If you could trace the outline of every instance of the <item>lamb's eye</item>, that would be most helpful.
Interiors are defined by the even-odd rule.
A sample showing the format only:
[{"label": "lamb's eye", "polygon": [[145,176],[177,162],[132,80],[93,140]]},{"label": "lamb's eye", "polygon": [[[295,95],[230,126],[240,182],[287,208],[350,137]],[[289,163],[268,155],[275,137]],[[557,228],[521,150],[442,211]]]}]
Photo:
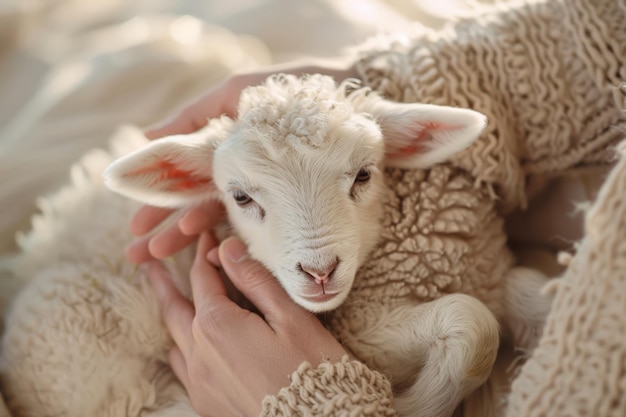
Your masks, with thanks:
[{"label": "lamb's eye", "polygon": [[233,193],[233,197],[235,201],[238,205],[243,207],[247,205],[253,201],[251,197],[247,194],[240,190],[235,190]]},{"label": "lamb's eye", "polygon": [[361,169],[360,169],[355,178],[355,183],[364,183],[370,180],[370,171],[364,168],[363,168]]}]

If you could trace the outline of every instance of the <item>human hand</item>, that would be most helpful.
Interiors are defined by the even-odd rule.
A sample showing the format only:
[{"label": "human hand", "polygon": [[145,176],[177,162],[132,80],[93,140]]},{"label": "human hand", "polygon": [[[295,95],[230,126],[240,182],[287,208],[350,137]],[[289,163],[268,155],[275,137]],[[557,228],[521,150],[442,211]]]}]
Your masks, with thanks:
[{"label": "human hand", "polygon": [[289,63],[285,65],[277,65],[254,71],[235,74],[214,86],[191,104],[185,107],[176,115],[162,124],[146,131],[146,135],[150,140],[176,134],[185,134],[194,132],[205,126],[209,119],[224,115],[235,119],[240,95],[243,90],[247,87],[260,84],[273,74],[282,73],[297,75],[320,73],[333,76],[338,82],[350,77],[357,77],[358,75],[354,66],[343,63],[318,61],[318,62],[305,64],[299,63]]},{"label": "human hand", "polygon": [[[322,73],[333,76],[339,81],[349,77],[357,77],[354,67],[336,63],[319,62],[312,64],[291,64],[271,67],[261,70],[233,75],[215,86],[194,102],[181,110],[178,114],[161,125],[147,130],[145,135],[150,139],[156,139],[165,136],[192,133],[205,126],[209,119],[225,114],[231,118],[235,117],[240,94],[246,87],[259,84],[271,75],[280,72],[298,75],[309,73]],[[218,203],[207,203],[207,204],[182,210],[175,215],[175,210],[146,206],[140,209],[131,220],[131,231],[139,237],[127,247],[126,256],[132,263],[139,263],[154,259],[161,259],[169,256],[187,246],[194,241],[199,233],[219,223],[223,218],[223,210]],[[167,219],[169,219],[160,232],[154,232],[155,228]]]},{"label": "human hand", "polygon": [[[153,259],[163,259],[184,248],[197,239],[198,234],[218,224],[223,218],[223,208],[219,202],[210,202],[179,211],[145,205],[131,219],[131,232],[138,237],[126,249],[126,256],[132,263],[141,263]],[[217,85],[196,101],[181,110],[177,115],[161,125],[147,130],[145,134],[148,139],[157,139],[164,136],[192,133],[206,125],[209,119],[223,114],[234,117],[239,96],[245,85],[253,83],[262,75],[253,74],[234,76]],[[153,231],[167,219],[168,223],[158,232]]]},{"label": "human hand", "polygon": [[[132,233],[139,237],[132,241],[126,248],[126,255],[129,261],[137,264],[151,260],[166,258],[184,248],[196,240],[201,232],[212,229],[225,219],[225,209],[219,201],[209,201],[202,204],[190,207],[176,212],[170,209],[148,206],[143,206],[134,216],[131,220],[130,228]],[[164,224],[160,230],[156,230],[160,224]]]},{"label": "human hand", "polygon": [[[313,314],[303,309],[292,301],[277,281],[262,265],[248,257],[245,246],[239,240],[229,239],[209,252],[214,241],[205,232],[200,239],[194,264],[190,274],[193,305],[177,291],[161,263],[151,262],[147,269],[157,293],[164,321],[176,344],[170,352],[170,362],[173,370],[187,390],[194,408],[202,415],[214,415],[218,411],[231,415],[259,416],[263,397],[277,393],[283,387],[289,385],[289,376],[304,361],[316,366],[326,359],[337,361],[347,352],[322,325]],[[240,307],[228,298],[225,287],[216,268],[211,262],[221,266],[237,288],[257,307],[261,316]]]}]

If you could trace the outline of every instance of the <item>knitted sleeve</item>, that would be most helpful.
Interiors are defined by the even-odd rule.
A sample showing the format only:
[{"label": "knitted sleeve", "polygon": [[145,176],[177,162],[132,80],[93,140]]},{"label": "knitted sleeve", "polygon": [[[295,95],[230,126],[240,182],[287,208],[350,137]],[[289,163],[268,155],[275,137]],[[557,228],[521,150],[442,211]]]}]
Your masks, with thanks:
[{"label": "knitted sleeve", "polygon": [[619,417],[626,416],[626,341],[624,334],[626,327],[626,240],[626,141],[620,147],[621,159],[601,188],[596,201],[587,212],[585,224],[586,234],[563,277],[552,288],[556,293],[551,312],[548,316],[545,329],[540,343],[513,383],[506,416],[516,417],[565,416],[586,416]]},{"label": "knitted sleeve", "polygon": [[305,362],[291,376],[291,384],[283,389],[276,395],[266,397],[263,402],[261,416],[326,416],[331,417],[348,416],[352,417],[371,416],[396,416],[393,408],[391,386],[389,380],[381,374],[368,368],[360,362],[344,356],[341,361],[336,363],[324,362],[316,368]]}]

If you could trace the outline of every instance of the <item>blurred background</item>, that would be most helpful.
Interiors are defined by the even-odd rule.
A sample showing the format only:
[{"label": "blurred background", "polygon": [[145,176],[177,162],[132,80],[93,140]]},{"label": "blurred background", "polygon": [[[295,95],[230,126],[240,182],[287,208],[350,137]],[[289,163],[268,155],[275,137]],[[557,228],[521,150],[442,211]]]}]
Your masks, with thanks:
[{"label": "blurred background", "polygon": [[28,229],[31,214],[35,212],[37,197],[53,191],[67,180],[70,166],[92,147],[106,147],[109,137],[121,124],[134,124],[143,127],[159,121],[232,72],[308,57],[336,58],[378,32],[403,31],[415,24],[437,29],[454,18],[478,12],[478,6],[498,0],[311,0],[299,1],[289,0],[0,0],[0,254],[14,249],[15,232]]}]

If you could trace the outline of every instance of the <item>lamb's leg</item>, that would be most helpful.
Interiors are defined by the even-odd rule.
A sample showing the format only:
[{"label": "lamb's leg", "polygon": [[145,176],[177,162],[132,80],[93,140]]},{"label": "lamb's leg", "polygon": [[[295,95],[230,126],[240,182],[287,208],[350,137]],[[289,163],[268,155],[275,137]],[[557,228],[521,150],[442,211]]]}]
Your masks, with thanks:
[{"label": "lamb's leg", "polygon": [[506,399],[510,389],[510,381],[515,372],[512,367],[521,365],[518,354],[521,348],[523,356],[530,354],[535,347],[542,333],[545,320],[551,306],[552,296],[546,294],[542,291],[549,279],[539,271],[523,267],[518,267],[510,270],[505,281],[503,302],[504,312],[503,323],[512,342],[518,350],[517,354],[508,348],[501,349],[499,357],[492,374],[486,384],[467,398],[463,405],[463,415],[471,417],[477,416],[485,417],[502,415],[506,404]]},{"label": "lamb's leg", "polygon": [[356,354],[375,366],[390,372],[396,393],[395,407],[400,416],[450,417],[463,398],[487,380],[496,359],[499,343],[499,326],[495,317],[485,305],[473,297],[461,294],[452,294],[419,306],[402,306],[383,313],[375,326],[369,326],[365,333],[359,333],[353,348]]},{"label": "lamb's leg", "polygon": [[508,329],[511,333],[515,346],[529,352],[535,348],[542,333],[546,317],[550,310],[553,298],[551,294],[546,294],[542,290],[549,281],[548,277],[536,270],[523,267],[516,267],[511,270],[506,278],[504,303],[505,313],[504,320]]}]

